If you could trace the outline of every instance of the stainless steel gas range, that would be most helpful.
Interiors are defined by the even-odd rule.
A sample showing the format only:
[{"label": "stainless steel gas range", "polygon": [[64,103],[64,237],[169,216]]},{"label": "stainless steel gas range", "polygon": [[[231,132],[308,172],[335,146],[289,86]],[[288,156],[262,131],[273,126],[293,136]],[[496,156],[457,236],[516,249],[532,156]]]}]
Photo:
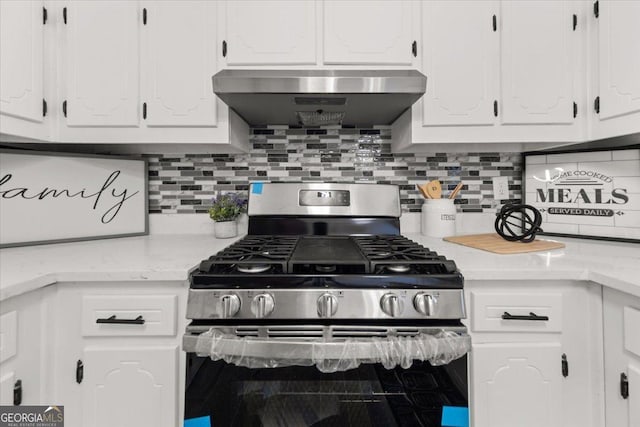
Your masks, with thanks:
[{"label": "stainless steel gas range", "polygon": [[461,321],[465,316],[463,279],[454,262],[400,235],[399,227],[400,207],[398,187],[390,185],[322,183],[254,183],[250,186],[249,209],[249,235],[207,259],[191,272],[187,316],[190,320],[182,344],[188,355],[185,418],[210,417],[212,425],[272,426],[329,425],[386,426],[401,425],[440,426],[446,407],[467,407],[466,353],[470,350],[470,339]]}]

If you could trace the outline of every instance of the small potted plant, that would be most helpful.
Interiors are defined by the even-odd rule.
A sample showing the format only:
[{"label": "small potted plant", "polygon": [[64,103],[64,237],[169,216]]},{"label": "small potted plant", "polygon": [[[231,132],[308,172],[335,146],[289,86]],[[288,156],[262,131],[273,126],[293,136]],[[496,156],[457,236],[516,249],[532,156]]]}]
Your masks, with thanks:
[{"label": "small potted plant", "polygon": [[229,238],[237,236],[237,225],[236,220],[246,209],[247,200],[235,193],[226,193],[212,199],[212,206],[209,210],[209,217],[215,222],[214,227],[214,233],[216,238]]}]

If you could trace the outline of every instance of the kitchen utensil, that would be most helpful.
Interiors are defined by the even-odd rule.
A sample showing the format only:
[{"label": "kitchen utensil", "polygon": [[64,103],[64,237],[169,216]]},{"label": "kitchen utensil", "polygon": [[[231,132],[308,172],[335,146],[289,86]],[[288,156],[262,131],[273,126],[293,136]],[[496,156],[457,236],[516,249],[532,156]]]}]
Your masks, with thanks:
[{"label": "kitchen utensil", "polygon": [[417,189],[418,189],[425,199],[429,199],[430,198],[428,194],[424,188],[418,184],[416,184]]},{"label": "kitchen utensil", "polygon": [[444,240],[453,243],[498,254],[515,254],[542,251],[546,251],[565,247],[565,244],[558,241],[537,239],[531,243],[525,244],[518,242],[514,242],[506,241],[497,234],[492,233],[482,234],[445,237]]},{"label": "kitchen utensil", "polygon": [[426,191],[432,199],[440,199],[442,194],[442,188],[441,184],[438,180],[434,180],[429,182],[426,184]]},{"label": "kitchen utensil", "polygon": [[455,198],[462,188],[463,184],[461,183],[459,183],[451,193],[449,196],[449,199],[455,199]]}]

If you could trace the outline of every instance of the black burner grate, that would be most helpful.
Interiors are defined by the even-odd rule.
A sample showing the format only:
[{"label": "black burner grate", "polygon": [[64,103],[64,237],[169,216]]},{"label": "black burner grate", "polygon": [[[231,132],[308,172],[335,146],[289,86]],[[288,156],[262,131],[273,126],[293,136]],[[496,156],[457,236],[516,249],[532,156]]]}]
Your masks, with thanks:
[{"label": "black burner grate", "polygon": [[457,268],[454,262],[449,260],[405,237],[392,235],[384,236],[365,236],[353,237],[364,255],[370,261],[372,274],[448,274],[455,273]]},{"label": "black burner grate", "polygon": [[287,263],[298,241],[298,237],[293,236],[248,236],[201,262],[199,270],[204,273],[223,274],[252,274],[256,273],[269,274],[282,274],[287,272]]},{"label": "black burner grate", "polygon": [[296,274],[301,275],[445,275],[456,273],[457,269],[454,262],[402,236],[390,235],[366,236],[257,236],[249,235],[200,263],[199,272],[208,274],[229,275],[235,274],[248,275]]}]

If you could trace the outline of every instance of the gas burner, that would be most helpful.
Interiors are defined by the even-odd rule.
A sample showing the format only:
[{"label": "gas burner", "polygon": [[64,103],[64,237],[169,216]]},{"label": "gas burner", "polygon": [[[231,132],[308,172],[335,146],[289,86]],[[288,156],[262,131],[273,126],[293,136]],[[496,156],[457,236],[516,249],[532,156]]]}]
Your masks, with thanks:
[{"label": "gas burner", "polygon": [[391,256],[391,252],[375,252],[377,253],[373,253],[369,256],[373,257],[377,257],[384,258]]},{"label": "gas burner", "polygon": [[320,273],[332,273],[336,271],[336,266],[334,265],[315,265],[315,270]]},{"label": "gas burner", "polygon": [[410,266],[405,264],[397,264],[395,265],[389,265],[385,266],[386,269],[392,272],[397,273],[405,273],[409,271],[410,270]]},{"label": "gas burner", "polygon": [[262,273],[267,271],[270,270],[271,266],[266,264],[244,264],[246,265],[239,264],[241,265],[237,265],[237,270],[242,273],[255,274]]}]

